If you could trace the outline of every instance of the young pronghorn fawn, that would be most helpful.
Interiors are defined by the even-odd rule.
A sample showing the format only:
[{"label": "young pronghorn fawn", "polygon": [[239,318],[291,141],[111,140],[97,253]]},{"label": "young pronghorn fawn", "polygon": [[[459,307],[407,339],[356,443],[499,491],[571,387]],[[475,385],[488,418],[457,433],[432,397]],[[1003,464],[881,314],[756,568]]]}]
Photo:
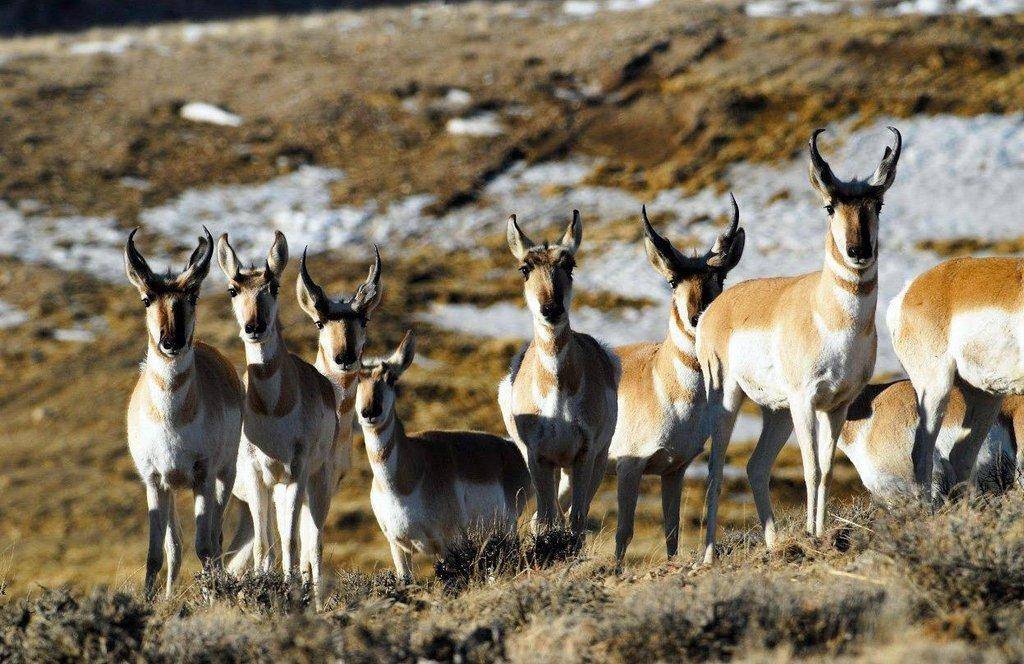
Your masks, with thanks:
[{"label": "young pronghorn fawn", "polygon": [[[839,447],[855,465],[865,487],[874,495],[884,500],[896,501],[914,496],[916,485],[911,455],[919,422],[915,391],[909,379],[889,383],[869,385],[851,405],[839,439]],[[1000,491],[1021,480],[1015,458],[1024,453],[1024,398],[1016,396],[1006,398],[994,424],[978,450],[968,450],[965,440],[968,429],[963,426],[967,407],[962,391],[954,386],[938,437],[934,455],[933,490],[940,496],[947,497],[967,483],[982,491]]]},{"label": "young pronghorn fawn", "polygon": [[520,452],[511,441],[489,434],[471,431],[431,431],[408,435],[395,411],[397,380],[413,361],[415,340],[409,331],[398,348],[389,358],[365,363],[358,380],[356,407],[372,472],[371,505],[380,527],[389,543],[397,575],[407,582],[412,582],[411,555],[413,551],[441,557],[454,540],[475,533],[512,532],[531,494],[530,477]]},{"label": "young pronghorn fawn", "polygon": [[338,429],[334,387],[316,368],[289,352],[282,336],[278,313],[278,287],[288,259],[287,241],[279,231],[262,268],[242,268],[226,234],[218,241],[218,260],[228,279],[233,310],[239,324],[246,357],[244,417],[237,469],[253,525],[253,560],[257,569],[264,569],[270,530],[270,504],[274,505],[283,570],[288,577],[293,571],[293,547],[301,524],[300,568],[304,577],[311,578],[317,607],[322,603],[322,542],[323,528],[334,487],[330,459]]},{"label": "young pronghorn fawn", "polygon": [[817,148],[818,129],[810,140],[810,181],[824,202],[828,217],[823,270],[800,276],[749,280],[727,290],[708,307],[698,326],[697,351],[705,378],[712,434],[707,499],[705,563],[713,561],[717,513],[725,453],[743,399],[750,398],[762,408],[763,430],[746,468],[768,548],[775,544],[775,527],[769,492],[769,475],[776,456],[795,427],[801,451],[807,498],[806,531],[818,537],[824,532],[826,497],[837,439],[849,406],[873,373],[877,341],[874,319],[877,295],[878,219],[885,193],[894,180],[902,143],[898,130],[889,127],[895,137],[895,149],[886,148],[881,164],[868,180],[842,181],[835,177]]},{"label": "young pronghorn fawn", "polygon": [[912,453],[915,481],[923,497],[931,500],[934,451],[954,388],[959,388],[965,401],[963,448],[971,461],[1000,410],[1004,397],[1024,394],[1024,305],[1020,294],[1024,291],[1024,259],[1004,257],[961,258],[943,262],[911,280],[888,307],[886,318],[895,350],[913,384],[920,420]]},{"label": "young pronghorn fawn", "polygon": [[499,386],[499,403],[508,432],[525,455],[537,495],[536,527],[541,531],[561,525],[563,517],[558,501],[559,469],[568,469],[571,492],[570,529],[582,536],[592,498],[604,474],[609,446],[615,427],[617,407],[616,393],[620,372],[618,359],[592,337],[572,330],[569,321],[574,260],[582,238],[582,223],[576,210],[561,243],[536,245],[520,230],[514,215],[508,220],[507,239],[512,253],[520,263],[526,300],[534,321],[534,339],[512,361],[510,372]]},{"label": "young pronghorn fawn", "polygon": [[640,343],[616,348],[623,369],[618,392],[618,417],[609,452],[609,469],[617,474],[618,520],[616,532],[616,561],[620,566],[633,534],[634,517],[642,475],[660,475],[666,551],[670,558],[675,556],[678,546],[680,497],[686,468],[703,450],[708,433],[704,421],[705,397],[703,380],[694,347],[697,323],[703,311],[722,291],[726,275],[740,261],[746,233],[739,226],[739,210],[733,197],[731,224],[704,256],[685,256],[654,230],[643,209],[644,244],[651,264],[669,283],[672,293],[667,340],[660,343]]},{"label": "young pronghorn fawn", "polygon": [[[308,273],[305,250],[300,263],[299,278],[296,283],[297,298],[301,307],[313,320],[319,331],[317,357],[314,365],[334,386],[338,420],[338,430],[333,449],[327,459],[329,466],[325,472],[333,493],[351,466],[352,432],[354,418],[353,409],[357,378],[363,351],[367,340],[367,327],[370,316],[379,304],[382,296],[381,280],[381,261],[379,251],[374,245],[375,259],[366,279],[351,298],[329,298]],[[235,573],[252,564],[253,525],[247,507],[243,506],[239,526],[230,550],[234,553],[230,567]],[[246,502],[244,486],[234,493],[242,502]],[[311,525],[300,526],[300,533],[311,532]]]},{"label": "young pronghorn fawn", "polygon": [[183,272],[177,275],[156,275],[134,245],[135,229],[127,240],[124,255],[127,277],[139,291],[145,310],[148,350],[140,377],[132,393],[127,412],[127,433],[130,452],[146,489],[149,514],[149,547],[146,565],[145,596],[153,597],[154,585],[166,554],[168,565],[166,592],[169,597],[181,566],[181,546],[172,492],[188,488],[194,492],[196,529],[194,547],[204,565],[219,562],[221,551],[221,529],[223,510],[232,492],[242,416],[242,385],[234,368],[217,350],[194,339],[199,289],[207,274],[213,252],[213,237],[206,231]]}]

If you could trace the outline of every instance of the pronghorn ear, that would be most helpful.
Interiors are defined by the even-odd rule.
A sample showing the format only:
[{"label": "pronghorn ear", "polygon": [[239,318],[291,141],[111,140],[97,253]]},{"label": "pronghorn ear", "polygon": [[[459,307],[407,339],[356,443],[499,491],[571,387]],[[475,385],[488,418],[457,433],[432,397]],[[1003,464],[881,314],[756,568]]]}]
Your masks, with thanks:
[{"label": "pronghorn ear", "polygon": [[535,245],[523,232],[517,224],[516,215],[512,214],[508,219],[507,228],[507,241],[512,254],[517,260],[522,261],[525,259],[527,252]]},{"label": "pronghorn ear", "polygon": [[315,321],[319,321],[326,310],[327,301],[324,292],[320,286],[314,282],[307,269],[306,256],[306,249],[304,249],[300,264],[299,277],[296,281],[296,294],[300,307]]},{"label": "pronghorn ear", "polygon": [[287,264],[289,255],[287,241],[284,235],[281,231],[275,231],[275,240],[268,254],[266,265],[266,269],[270,271],[275,277],[279,279],[283,273]]},{"label": "pronghorn ear", "polygon": [[672,281],[677,278],[674,268],[674,260],[676,251],[669,241],[657,233],[648,219],[645,206],[642,206],[642,220],[644,232],[644,244],[647,255],[652,265],[665,279]]},{"label": "pronghorn ear", "polygon": [[405,371],[412,364],[415,354],[415,335],[412,330],[408,330],[399,346],[386,362],[390,367],[396,370],[399,374]]},{"label": "pronghorn ear", "polygon": [[573,210],[573,217],[568,227],[561,240],[561,244],[574,256],[579,249],[582,239],[582,234],[583,230],[579,210]]},{"label": "pronghorn ear", "polygon": [[138,226],[131,231],[127,240],[124,251],[124,258],[126,274],[130,282],[139,290],[144,291],[150,288],[153,278],[153,273],[147,262],[135,246],[134,241],[134,237],[138,230]]},{"label": "pronghorn ear", "polygon": [[353,298],[353,304],[363,316],[367,316],[379,305],[382,298],[383,290],[380,283],[382,266],[378,245],[374,244],[375,260],[368,273],[366,280],[359,287]]},{"label": "pronghorn ear", "polygon": [[219,237],[217,245],[217,255],[219,264],[222,270],[227,277],[232,280],[236,278],[239,273],[239,263],[238,258],[234,250],[229,241],[228,234],[224,233]]}]

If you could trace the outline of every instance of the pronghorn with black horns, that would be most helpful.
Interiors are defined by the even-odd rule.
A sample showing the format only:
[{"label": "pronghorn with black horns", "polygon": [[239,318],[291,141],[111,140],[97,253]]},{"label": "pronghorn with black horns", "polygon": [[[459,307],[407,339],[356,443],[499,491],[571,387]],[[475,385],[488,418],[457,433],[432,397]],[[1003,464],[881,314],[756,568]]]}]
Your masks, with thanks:
[{"label": "pronghorn with black horns", "polygon": [[365,362],[358,381],[356,407],[373,476],[370,501],[378,523],[389,543],[397,575],[406,583],[412,580],[411,555],[415,552],[443,556],[451,544],[466,536],[513,532],[531,493],[530,477],[521,454],[511,441],[490,434],[472,431],[429,431],[408,435],[396,412],[396,383],[415,358],[415,338],[409,331],[397,349],[389,358]]},{"label": "pronghorn with black horns", "polygon": [[708,307],[698,326],[697,351],[705,378],[712,435],[708,482],[705,563],[713,561],[717,512],[725,452],[743,399],[750,398],[762,408],[763,430],[746,468],[768,548],[775,546],[775,527],[769,492],[770,470],[779,451],[794,428],[801,451],[807,498],[806,531],[818,537],[824,532],[826,498],[837,439],[849,406],[873,374],[877,342],[876,326],[878,221],[885,193],[893,183],[901,150],[901,135],[892,126],[895,148],[887,148],[874,174],[867,180],[839,181],[818,151],[817,137],[823,130],[815,130],[810,141],[810,181],[822,200],[828,217],[823,270],[800,276],[749,280],[728,289]]},{"label": "pronghorn with black horns", "polygon": [[322,543],[323,529],[334,487],[330,459],[338,429],[335,394],[332,383],[314,367],[288,351],[282,336],[278,313],[279,284],[289,256],[285,236],[278,231],[263,267],[243,269],[225,233],[218,242],[218,259],[229,283],[228,290],[245,349],[246,361],[244,419],[238,458],[239,481],[250,510],[253,528],[253,557],[256,569],[263,569],[268,551],[271,503],[274,507],[281,546],[282,567],[287,577],[293,573],[293,543],[300,541],[300,568],[303,576],[311,579],[318,608],[322,601]]},{"label": "pronghorn with black horns", "polygon": [[968,258],[945,261],[911,280],[888,307],[886,318],[894,348],[914,387],[919,418],[912,454],[915,480],[920,493],[927,499],[931,499],[934,451],[950,402],[950,395],[956,388],[962,393],[966,408],[963,417],[963,449],[974,457],[1007,396],[1024,394],[1024,259],[1012,257]]},{"label": "pronghorn with black horns", "polygon": [[509,373],[499,386],[499,403],[509,435],[524,453],[537,494],[537,529],[544,530],[559,526],[564,521],[558,502],[559,470],[568,472],[571,492],[570,529],[582,536],[591,501],[605,471],[609,446],[615,427],[617,407],[616,393],[620,372],[619,362],[611,352],[590,336],[573,331],[569,321],[575,256],[582,240],[582,223],[576,210],[560,243],[536,245],[520,229],[513,214],[508,220],[507,241],[523,275],[525,298],[534,320],[534,339],[513,359]]},{"label": "pronghorn with black horns", "polygon": [[704,383],[695,351],[695,335],[699,319],[706,308],[722,291],[727,274],[741,259],[746,234],[739,226],[739,208],[732,197],[732,218],[728,229],[717,238],[712,248],[702,256],[685,256],[655,230],[642,209],[644,243],[648,257],[655,270],[667,280],[672,292],[667,339],[659,343],[638,343],[615,349],[623,368],[618,393],[618,418],[609,453],[609,469],[617,474],[618,522],[616,532],[616,561],[620,566],[632,537],[635,512],[642,475],[658,475],[661,479],[661,492],[666,548],[669,558],[675,557],[678,547],[680,502],[684,473],[693,459],[703,451],[707,436]]},{"label": "pronghorn with black horns", "polygon": [[[318,329],[318,352],[314,365],[334,386],[338,423],[338,431],[325,475],[333,493],[351,466],[353,411],[357,378],[364,347],[367,342],[367,328],[370,317],[382,299],[380,252],[374,245],[375,258],[367,277],[351,298],[332,298],[326,295],[322,287],[316,283],[308,271],[306,250],[302,256],[296,288],[297,298],[301,308],[311,318]],[[231,549],[233,553],[231,569],[236,572],[252,564],[252,551],[253,527],[249,515],[243,512]],[[240,486],[235,496],[246,502],[244,488]],[[300,532],[309,532],[312,526],[300,526]]]},{"label": "pronghorn with black horns", "polygon": [[150,598],[166,552],[168,567],[166,592],[169,597],[181,564],[180,534],[175,513],[173,491],[188,488],[194,493],[196,526],[195,539],[196,553],[204,565],[220,563],[222,514],[233,489],[242,415],[242,385],[234,368],[216,349],[194,339],[200,287],[208,272],[213,250],[213,238],[204,227],[205,237],[201,237],[184,271],[176,275],[156,275],[134,245],[135,229],[129,236],[123,253],[128,280],[137,288],[145,310],[148,349],[140,377],[132,393],[127,412],[127,435],[130,452],[146,489],[149,515],[149,547],[146,565],[145,594]]}]

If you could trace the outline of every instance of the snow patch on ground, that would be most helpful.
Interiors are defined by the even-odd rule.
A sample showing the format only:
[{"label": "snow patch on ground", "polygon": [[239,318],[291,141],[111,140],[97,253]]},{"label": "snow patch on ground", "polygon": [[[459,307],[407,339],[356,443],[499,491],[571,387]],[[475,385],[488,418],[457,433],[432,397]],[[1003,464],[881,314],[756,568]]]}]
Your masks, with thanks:
[{"label": "snow patch on ground", "polygon": [[68,46],[68,53],[71,55],[82,56],[105,55],[120,55],[126,52],[130,48],[136,45],[137,40],[133,35],[124,34],[119,35],[107,40],[94,40],[77,42]]},{"label": "snow patch on ground", "polygon": [[580,17],[590,17],[601,11],[613,11],[617,12],[641,9],[657,4],[660,0],[607,0],[603,1],[593,0],[568,0],[562,4],[562,11],[569,16]]},{"label": "snow patch on ground", "polygon": [[19,309],[13,305],[4,301],[0,300],[0,330],[5,329],[9,329],[20,326],[29,320],[29,315],[25,312]]},{"label": "snow patch on ground", "polygon": [[504,133],[505,129],[497,113],[491,112],[484,112],[461,118],[451,118],[446,125],[447,132],[454,135],[460,135],[476,137],[495,137]]},{"label": "snow patch on ground", "polygon": [[243,121],[241,117],[211,104],[204,102],[189,102],[182,107],[180,111],[180,115],[183,119],[195,122],[214,124],[224,126],[237,127],[241,125]]}]

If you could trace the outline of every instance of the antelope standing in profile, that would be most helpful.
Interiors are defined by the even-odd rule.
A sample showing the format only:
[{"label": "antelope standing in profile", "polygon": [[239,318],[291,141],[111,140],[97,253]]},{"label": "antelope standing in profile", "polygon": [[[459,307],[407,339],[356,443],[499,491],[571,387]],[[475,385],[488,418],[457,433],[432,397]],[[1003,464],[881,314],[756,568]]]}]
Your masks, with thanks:
[{"label": "antelope standing in profile", "polygon": [[[868,491],[884,500],[897,500],[914,496],[916,488],[912,453],[919,422],[916,394],[909,379],[884,384],[868,385],[851,406],[839,439],[839,447],[853,463]],[[980,449],[968,449],[969,443],[964,441],[971,426],[964,427],[968,407],[962,391],[954,386],[934,452],[933,491],[944,497],[951,495],[958,487],[968,483],[982,491],[999,491],[1024,480],[1019,474],[1019,462],[1014,458],[1024,454],[1024,398],[1015,396],[1006,398],[986,438],[981,442]]]},{"label": "antelope standing in profile", "polygon": [[1024,290],[1024,259],[1005,257],[959,258],[941,263],[911,280],[889,306],[886,318],[895,350],[913,384],[917,399],[919,422],[912,453],[915,481],[923,496],[930,500],[934,451],[954,386],[960,387],[965,405],[963,447],[969,455],[976,452],[1000,410],[1005,396],[1024,394],[1024,309],[1021,294]]},{"label": "antelope standing in profile", "polygon": [[511,441],[489,434],[471,431],[431,431],[408,435],[395,411],[397,381],[413,361],[415,340],[409,331],[396,351],[388,359],[367,362],[357,381],[356,408],[373,474],[371,505],[380,527],[389,543],[397,575],[407,582],[412,581],[411,554],[417,552],[440,556],[460,537],[472,534],[513,531],[531,493],[530,478],[520,452]]},{"label": "antelope standing in profile", "polygon": [[[353,408],[357,379],[364,347],[367,342],[367,326],[371,315],[382,299],[380,251],[374,246],[375,259],[366,279],[351,298],[330,298],[308,273],[305,250],[300,263],[299,278],[296,283],[297,298],[301,308],[309,315],[318,329],[318,353],[314,366],[331,381],[334,387],[338,421],[338,430],[333,449],[327,459],[329,466],[323,474],[328,478],[332,493],[336,491],[339,484],[351,467],[352,432],[354,417]],[[235,553],[230,567],[236,573],[252,563],[253,525],[246,506],[240,516],[240,523],[231,550]],[[312,524],[300,524],[300,540],[303,533],[312,532]],[[244,488],[234,494],[245,503]]]},{"label": "antelope standing in profile", "polygon": [[708,479],[705,563],[713,561],[717,513],[725,453],[741,403],[748,397],[762,408],[763,429],[746,469],[768,548],[775,546],[775,527],[769,492],[770,470],[779,451],[794,428],[801,451],[807,497],[807,531],[816,536],[823,535],[827,492],[836,442],[850,405],[873,373],[877,342],[876,326],[878,219],[885,193],[894,181],[902,141],[898,130],[889,127],[895,137],[895,149],[886,148],[880,165],[868,180],[842,181],[835,177],[817,148],[818,129],[810,139],[810,181],[823,200],[828,219],[823,270],[800,276],[750,280],[729,288],[708,307],[698,326],[697,349],[706,384],[713,427]]},{"label": "antelope standing in profile", "polygon": [[508,221],[507,240],[512,253],[520,263],[526,301],[534,319],[534,339],[513,359],[509,373],[499,386],[499,403],[508,432],[525,455],[537,495],[537,528],[544,530],[561,524],[563,517],[557,499],[560,469],[567,469],[571,488],[570,528],[582,535],[590,503],[604,474],[610,441],[615,428],[617,407],[616,392],[621,368],[615,356],[592,337],[572,330],[569,321],[574,260],[582,239],[582,224],[577,210],[570,224],[559,244],[535,245],[520,229],[513,214]]},{"label": "antelope standing in profile", "polygon": [[706,402],[703,379],[694,346],[697,324],[702,312],[722,291],[726,275],[741,259],[746,234],[739,226],[739,210],[733,197],[731,224],[704,256],[687,257],[654,230],[643,209],[644,244],[651,264],[669,282],[672,292],[667,340],[660,343],[638,343],[615,349],[623,368],[618,393],[618,417],[609,452],[609,469],[617,474],[618,520],[616,535],[616,561],[620,566],[633,534],[635,510],[643,474],[661,477],[661,492],[666,548],[669,558],[675,557],[678,546],[680,500],[684,474],[691,461],[703,451],[708,434],[704,414]]},{"label": "antelope standing in profile", "polygon": [[213,238],[204,227],[206,238],[201,238],[184,271],[176,275],[156,275],[134,245],[135,228],[128,237],[124,253],[127,278],[136,287],[144,305],[148,348],[141,375],[131,395],[127,413],[127,433],[130,452],[146,489],[149,517],[149,547],[146,565],[145,596],[153,597],[154,585],[166,555],[168,562],[166,593],[169,597],[180,569],[181,546],[173,495],[174,490],[191,489],[194,495],[196,528],[195,549],[204,566],[219,562],[221,551],[221,529],[223,510],[232,492],[242,415],[242,385],[234,368],[217,350],[194,339],[200,285],[207,275],[213,251]]},{"label": "antelope standing in profile", "polygon": [[331,455],[338,430],[334,387],[316,368],[289,352],[282,336],[278,313],[279,284],[289,256],[285,236],[278,231],[264,266],[257,268],[242,268],[226,233],[218,242],[218,259],[229,283],[228,290],[245,348],[246,361],[244,418],[238,458],[238,473],[253,524],[253,559],[257,569],[264,569],[270,530],[270,507],[273,503],[281,546],[282,567],[287,577],[293,572],[293,543],[298,539],[300,518],[302,525],[300,556],[300,572],[312,580],[317,607],[322,603],[322,536],[333,488]]}]

